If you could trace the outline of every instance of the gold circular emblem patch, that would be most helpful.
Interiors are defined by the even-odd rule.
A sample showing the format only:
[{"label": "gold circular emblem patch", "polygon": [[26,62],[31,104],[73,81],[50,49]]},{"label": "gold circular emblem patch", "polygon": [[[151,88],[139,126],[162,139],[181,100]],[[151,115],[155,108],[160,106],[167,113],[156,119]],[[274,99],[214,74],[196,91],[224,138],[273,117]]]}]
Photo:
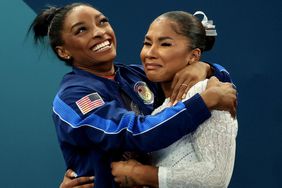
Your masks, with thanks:
[{"label": "gold circular emblem patch", "polygon": [[144,101],[144,104],[152,104],[154,101],[154,95],[145,82],[141,81],[138,81],[134,86],[134,91],[138,93],[139,97]]}]

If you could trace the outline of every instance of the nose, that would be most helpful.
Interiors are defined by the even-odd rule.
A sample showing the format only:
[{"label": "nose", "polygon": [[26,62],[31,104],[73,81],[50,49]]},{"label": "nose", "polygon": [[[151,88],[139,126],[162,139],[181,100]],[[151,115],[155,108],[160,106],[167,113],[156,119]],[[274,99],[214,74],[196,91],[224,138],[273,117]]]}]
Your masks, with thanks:
[{"label": "nose", "polygon": [[157,49],[155,45],[150,45],[152,46],[148,46],[147,49],[146,49],[144,54],[146,58],[148,58],[153,59],[157,57]]},{"label": "nose", "polygon": [[99,27],[95,27],[93,30],[93,38],[97,38],[102,37],[105,33],[105,29]]}]

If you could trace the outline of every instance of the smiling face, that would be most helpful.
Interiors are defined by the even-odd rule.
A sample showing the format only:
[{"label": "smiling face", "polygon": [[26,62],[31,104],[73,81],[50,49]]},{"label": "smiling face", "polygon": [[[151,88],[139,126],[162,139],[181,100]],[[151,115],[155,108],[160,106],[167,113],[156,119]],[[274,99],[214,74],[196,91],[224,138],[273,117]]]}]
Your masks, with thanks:
[{"label": "smiling face", "polygon": [[82,5],[73,8],[66,16],[63,27],[62,33],[62,37],[64,44],[56,47],[58,55],[65,59],[72,58],[74,66],[84,69],[94,69],[98,71],[103,71],[112,67],[114,59],[116,56],[116,40],[114,32],[106,17],[102,13],[95,9],[88,6]]}]

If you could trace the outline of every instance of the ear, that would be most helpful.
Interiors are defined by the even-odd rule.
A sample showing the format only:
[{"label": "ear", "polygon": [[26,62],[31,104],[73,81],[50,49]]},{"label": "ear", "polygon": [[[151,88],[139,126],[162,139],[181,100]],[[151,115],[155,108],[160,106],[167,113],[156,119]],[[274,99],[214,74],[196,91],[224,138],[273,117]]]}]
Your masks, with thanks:
[{"label": "ear", "polygon": [[188,63],[191,64],[192,64],[199,61],[201,56],[201,50],[198,48],[195,49],[191,51],[190,59]]},{"label": "ear", "polygon": [[70,53],[65,48],[61,46],[57,46],[56,49],[57,54],[63,59],[67,60],[71,58]]}]

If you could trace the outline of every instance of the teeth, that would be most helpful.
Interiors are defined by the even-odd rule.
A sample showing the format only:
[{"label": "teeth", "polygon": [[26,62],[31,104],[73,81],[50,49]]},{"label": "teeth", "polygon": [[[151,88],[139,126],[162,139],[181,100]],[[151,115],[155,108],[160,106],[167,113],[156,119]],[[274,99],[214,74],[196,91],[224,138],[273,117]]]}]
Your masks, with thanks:
[{"label": "teeth", "polygon": [[109,46],[110,44],[110,43],[108,40],[104,42],[97,45],[91,50],[96,51],[103,49],[105,47]]}]

